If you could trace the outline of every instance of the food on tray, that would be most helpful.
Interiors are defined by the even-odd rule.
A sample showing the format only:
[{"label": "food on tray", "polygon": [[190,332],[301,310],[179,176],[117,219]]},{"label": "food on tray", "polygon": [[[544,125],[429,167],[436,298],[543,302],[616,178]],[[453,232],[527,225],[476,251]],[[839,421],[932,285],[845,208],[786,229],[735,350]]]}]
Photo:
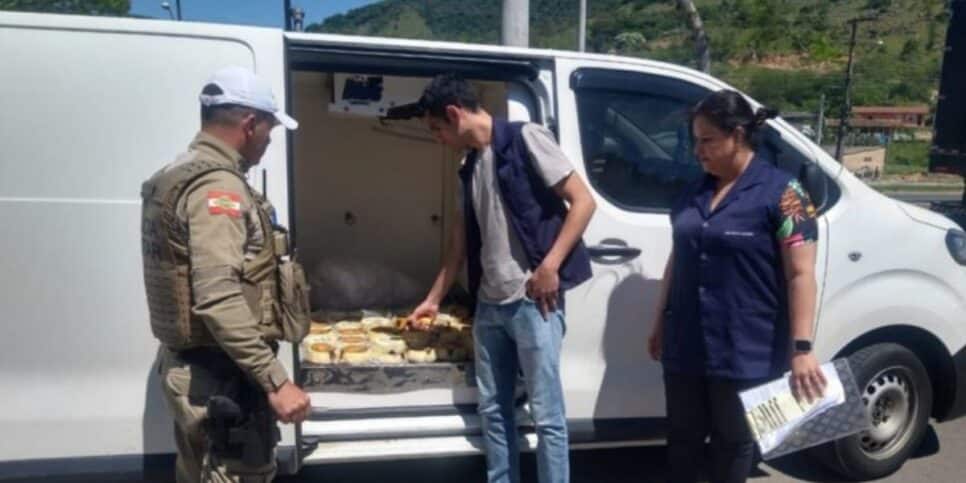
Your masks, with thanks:
[{"label": "food on tray", "polygon": [[352,364],[359,364],[369,362],[373,355],[369,348],[369,346],[364,344],[359,344],[355,345],[348,345],[343,347],[341,353],[341,361]]},{"label": "food on tray", "polygon": [[340,337],[345,336],[364,336],[366,333],[365,329],[361,328],[362,327],[357,328],[353,327],[341,328],[336,327],[336,332]]},{"label": "food on tray", "polygon": [[352,321],[344,320],[336,323],[335,326],[336,330],[340,332],[340,333],[345,330],[362,330],[363,328],[361,322],[357,321]]},{"label": "food on tray", "polygon": [[328,323],[322,322],[317,322],[313,321],[310,326],[309,334],[320,335],[331,333],[333,329],[332,325]]},{"label": "food on tray", "polygon": [[370,330],[377,327],[390,327],[394,325],[394,321],[391,318],[374,316],[375,317],[366,317],[361,320],[361,324],[365,329]]},{"label": "food on tray", "polygon": [[406,351],[406,360],[415,363],[422,363],[435,362],[437,359],[436,349],[429,347],[422,349],[411,349]]},{"label": "food on tray", "polygon": [[306,359],[310,362],[320,364],[326,364],[334,362],[335,358],[335,347],[327,343],[321,342],[317,342],[309,345]]},{"label": "food on tray", "polygon": [[374,331],[369,333],[369,338],[373,346],[383,352],[389,352],[399,354],[404,353],[407,347],[406,341],[399,335],[386,332],[376,332]]},{"label": "food on tray", "polygon": [[309,331],[301,345],[306,362],[318,364],[344,363],[353,364],[385,364],[445,362],[465,362],[473,359],[472,319],[468,308],[457,305],[449,305],[442,310],[434,317],[420,317],[417,323],[409,325],[409,315],[383,316],[376,312],[366,312],[373,314],[360,319],[348,314],[334,315],[320,312],[313,316]]},{"label": "food on tray", "polygon": [[368,338],[362,334],[352,334],[350,335],[340,335],[338,339],[338,343],[343,346],[348,345],[352,345],[363,344],[368,342]]}]

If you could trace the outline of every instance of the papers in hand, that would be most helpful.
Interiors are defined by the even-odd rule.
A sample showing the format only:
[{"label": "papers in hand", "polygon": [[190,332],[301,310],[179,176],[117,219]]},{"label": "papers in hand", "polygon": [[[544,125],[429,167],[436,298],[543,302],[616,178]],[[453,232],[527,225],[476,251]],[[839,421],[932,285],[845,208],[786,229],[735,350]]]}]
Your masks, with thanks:
[{"label": "papers in hand", "polygon": [[846,394],[834,364],[830,362],[821,365],[827,384],[823,397],[811,402],[796,400],[791,389],[788,375],[772,382],[739,393],[744,409],[747,421],[763,455],[778,447],[785,439],[806,421],[819,416],[823,412],[845,402]]}]

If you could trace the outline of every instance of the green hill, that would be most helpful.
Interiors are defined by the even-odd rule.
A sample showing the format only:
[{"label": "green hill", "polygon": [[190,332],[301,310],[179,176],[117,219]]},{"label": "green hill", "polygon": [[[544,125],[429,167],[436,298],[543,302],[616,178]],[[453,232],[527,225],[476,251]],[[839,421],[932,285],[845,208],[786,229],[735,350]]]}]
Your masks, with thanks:
[{"label": "green hill", "polygon": [[[846,20],[855,16],[878,12],[878,20],[860,24],[856,54],[854,104],[893,104],[932,103],[938,86],[941,53],[948,19],[944,0],[696,0],[710,40],[713,73],[765,102],[783,110],[815,110],[820,94],[825,93],[833,110],[841,102],[843,74],[847,55],[849,32]],[[496,44],[500,40],[501,0],[478,0],[470,7],[465,0],[385,0],[309,26],[309,31]],[[662,60],[692,66],[693,50],[685,16],[672,0],[589,0],[588,29],[588,50]],[[577,0],[531,0],[531,46],[571,50],[576,48]]]}]

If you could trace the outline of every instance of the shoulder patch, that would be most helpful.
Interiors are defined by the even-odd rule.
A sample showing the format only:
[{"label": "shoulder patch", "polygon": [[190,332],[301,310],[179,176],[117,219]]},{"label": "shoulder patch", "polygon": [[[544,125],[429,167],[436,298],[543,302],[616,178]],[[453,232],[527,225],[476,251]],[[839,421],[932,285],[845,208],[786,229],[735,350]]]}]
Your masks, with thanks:
[{"label": "shoulder patch", "polygon": [[207,203],[209,215],[227,215],[233,218],[240,218],[242,213],[241,195],[235,192],[220,190],[213,190],[207,192]]}]

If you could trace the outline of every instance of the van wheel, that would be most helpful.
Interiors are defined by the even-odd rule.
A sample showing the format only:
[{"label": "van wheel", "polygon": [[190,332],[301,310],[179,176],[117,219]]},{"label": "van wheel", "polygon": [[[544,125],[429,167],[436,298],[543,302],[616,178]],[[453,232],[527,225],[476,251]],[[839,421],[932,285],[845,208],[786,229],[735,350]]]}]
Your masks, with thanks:
[{"label": "van wheel", "polygon": [[877,479],[893,473],[898,470],[918,447],[926,431],[933,398],[931,383],[925,367],[910,350],[898,344],[883,343],[869,346],[848,357],[850,365],[860,389],[872,427],[868,430],[818,447],[814,452],[829,468],[845,477],[857,480]]}]

